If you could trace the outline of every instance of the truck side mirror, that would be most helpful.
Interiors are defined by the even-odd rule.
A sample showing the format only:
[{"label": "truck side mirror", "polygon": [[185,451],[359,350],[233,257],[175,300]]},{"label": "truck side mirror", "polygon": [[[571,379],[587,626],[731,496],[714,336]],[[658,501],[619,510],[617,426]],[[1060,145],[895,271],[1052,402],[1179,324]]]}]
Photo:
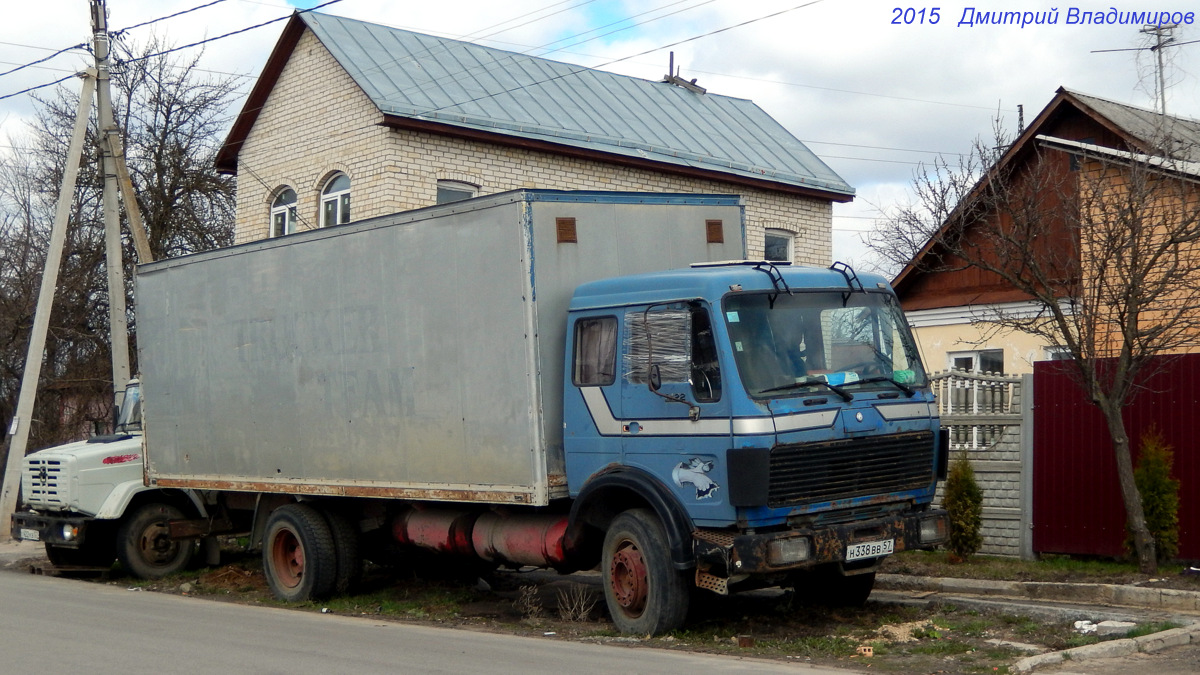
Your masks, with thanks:
[{"label": "truck side mirror", "polygon": [[656,392],[660,390],[662,385],[662,379],[659,364],[652,364],[649,369],[648,384],[650,390]]}]

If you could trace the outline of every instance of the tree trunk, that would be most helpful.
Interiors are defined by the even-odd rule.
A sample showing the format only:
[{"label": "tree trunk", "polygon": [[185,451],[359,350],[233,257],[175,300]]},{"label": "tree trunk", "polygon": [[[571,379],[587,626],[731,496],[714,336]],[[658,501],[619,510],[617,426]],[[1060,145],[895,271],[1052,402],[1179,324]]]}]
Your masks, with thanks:
[{"label": "tree trunk", "polygon": [[1127,517],[1127,526],[1132,534],[1139,571],[1146,574],[1157,574],[1157,559],[1155,542],[1146,524],[1140,493],[1136,485],[1130,443],[1120,408],[1111,409],[1102,405],[1101,409],[1105,417],[1110,434],[1115,455],[1119,483]]}]

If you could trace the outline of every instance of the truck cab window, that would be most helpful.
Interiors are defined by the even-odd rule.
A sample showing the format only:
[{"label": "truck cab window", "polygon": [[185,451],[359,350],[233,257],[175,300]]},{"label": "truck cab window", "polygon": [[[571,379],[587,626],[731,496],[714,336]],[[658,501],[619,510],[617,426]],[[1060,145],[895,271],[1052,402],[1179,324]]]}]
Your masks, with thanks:
[{"label": "truck cab window", "polygon": [[691,314],[692,348],[692,384],[693,394],[698,402],[713,402],[720,400],[722,386],[715,339],[709,314],[705,308],[694,307]]},{"label": "truck cab window", "polygon": [[573,381],[576,386],[606,386],[615,383],[616,361],[617,319],[611,317],[585,318],[577,321],[575,331]]}]

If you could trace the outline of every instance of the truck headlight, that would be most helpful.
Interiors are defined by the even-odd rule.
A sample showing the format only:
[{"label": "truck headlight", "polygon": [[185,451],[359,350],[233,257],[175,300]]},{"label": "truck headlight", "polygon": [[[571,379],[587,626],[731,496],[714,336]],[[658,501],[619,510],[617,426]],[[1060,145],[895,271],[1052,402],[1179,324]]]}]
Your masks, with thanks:
[{"label": "truck headlight", "polygon": [[920,540],[922,544],[928,544],[942,541],[947,538],[947,525],[946,520],[942,515],[921,520],[920,525]]},{"label": "truck headlight", "polygon": [[64,523],[62,526],[61,536],[64,541],[73,541],[78,535],[78,526],[70,523]]},{"label": "truck headlight", "polygon": [[811,549],[811,541],[805,537],[792,537],[790,538],[778,539],[771,541],[768,547],[767,560],[770,565],[776,566],[805,561],[810,557]]}]

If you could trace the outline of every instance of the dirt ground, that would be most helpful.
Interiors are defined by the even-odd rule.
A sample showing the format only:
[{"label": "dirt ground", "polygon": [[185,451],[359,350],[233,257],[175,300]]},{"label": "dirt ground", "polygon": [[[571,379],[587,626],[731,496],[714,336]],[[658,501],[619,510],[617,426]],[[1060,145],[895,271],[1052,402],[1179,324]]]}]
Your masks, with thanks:
[{"label": "dirt ground", "polygon": [[[582,573],[565,577],[542,571],[498,572],[479,576],[473,570],[426,563],[388,568],[371,567],[356,594],[322,602],[293,605],[296,610],[326,612],[384,620],[637,647],[642,646],[747,656],[872,672],[877,671],[913,675],[931,673],[1006,673],[1023,655],[1084,645],[1095,638],[1080,637],[1068,623],[945,605],[919,608],[872,602],[859,609],[807,605],[794,592],[770,589],[722,597],[706,593],[697,594],[685,629],[656,638],[618,635],[608,619],[600,591],[598,573]],[[157,582],[144,582],[124,575],[119,566],[90,578],[95,582],[248,604],[281,605],[269,592],[256,555],[227,550],[224,566],[200,569]],[[1063,664],[1037,672],[1127,675],[1133,667],[1164,675],[1200,672],[1200,646],[1191,646],[1152,656]],[[0,564],[9,564],[15,573],[45,559],[32,548],[25,555],[0,549]]]}]

